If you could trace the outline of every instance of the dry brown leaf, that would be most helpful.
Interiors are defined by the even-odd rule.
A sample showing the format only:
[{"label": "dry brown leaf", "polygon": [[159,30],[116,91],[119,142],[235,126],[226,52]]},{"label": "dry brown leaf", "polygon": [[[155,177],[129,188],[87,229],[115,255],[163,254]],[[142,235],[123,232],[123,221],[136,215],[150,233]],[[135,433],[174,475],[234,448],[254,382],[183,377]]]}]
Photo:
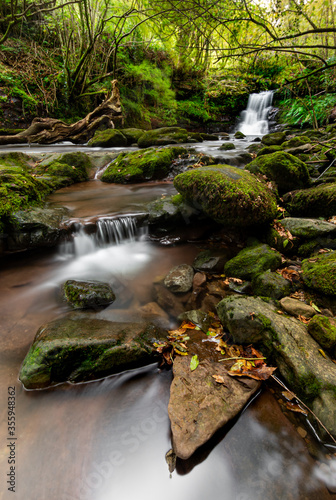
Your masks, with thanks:
[{"label": "dry brown leaf", "polygon": [[301,315],[298,316],[299,321],[300,321],[305,324],[308,324],[310,321],[311,320]]},{"label": "dry brown leaf", "polygon": [[287,268],[285,268],[280,270],[280,275],[281,273],[282,277],[292,282],[296,282],[300,281],[300,276],[298,272],[294,270]]},{"label": "dry brown leaf", "polygon": [[212,375],[212,376],[215,380],[217,383],[225,385],[225,381],[223,377],[224,376],[218,375]]},{"label": "dry brown leaf", "polygon": [[183,322],[180,328],[185,329],[195,329],[196,327],[196,325],[194,323],[186,321],[183,321]]},{"label": "dry brown leaf", "polygon": [[286,404],[286,408],[291,411],[301,413],[305,415],[309,414],[307,412],[307,411],[300,407],[298,404],[291,402],[288,401]]},{"label": "dry brown leaf", "polygon": [[288,400],[286,401],[291,401],[295,398],[294,394],[288,391],[282,391],[282,393],[281,393],[284,398]]}]

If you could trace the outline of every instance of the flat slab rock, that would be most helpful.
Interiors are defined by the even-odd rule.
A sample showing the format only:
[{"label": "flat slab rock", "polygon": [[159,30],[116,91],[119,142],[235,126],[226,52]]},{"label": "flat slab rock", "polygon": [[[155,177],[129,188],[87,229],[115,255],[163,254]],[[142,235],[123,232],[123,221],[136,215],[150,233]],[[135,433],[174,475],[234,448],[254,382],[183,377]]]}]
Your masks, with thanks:
[{"label": "flat slab rock", "polygon": [[145,365],[155,361],[156,352],[152,342],[166,337],[167,332],[149,323],[114,322],[95,318],[95,314],[83,313],[72,313],[44,325],[38,330],[33,343],[23,362],[20,372],[19,378],[26,389],[44,388],[56,384],[64,382],[83,382],[100,378],[129,369]]},{"label": "flat slab rock", "polygon": [[[227,370],[218,362],[206,360],[200,362],[196,370],[190,371],[190,356],[178,357],[174,360],[173,368],[174,378],[171,385],[168,412],[171,423],[173,446],[175,454],[182,459],[188,459],[198,448],[209,440],[215,433],[219,429],[238,414],[260,386],[260,382],[246,377],[233,378],[227,374]],[[218,384],[211,375],[221,375],[224,379],[224,384]]]}]

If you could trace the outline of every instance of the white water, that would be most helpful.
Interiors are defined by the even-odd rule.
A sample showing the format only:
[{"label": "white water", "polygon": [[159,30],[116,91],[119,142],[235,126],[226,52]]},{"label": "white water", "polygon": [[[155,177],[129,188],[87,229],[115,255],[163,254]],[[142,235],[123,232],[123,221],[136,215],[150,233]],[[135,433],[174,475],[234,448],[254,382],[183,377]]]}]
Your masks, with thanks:
[{"label": "white water", "polygon": [[271,108],[273,97],[273,91],[265,91],[258,94],[252,93],[249,98],[246,110],[241,113],[241,121],[237,129],[246,135],[263,135],[268,133],[268,115]]}]

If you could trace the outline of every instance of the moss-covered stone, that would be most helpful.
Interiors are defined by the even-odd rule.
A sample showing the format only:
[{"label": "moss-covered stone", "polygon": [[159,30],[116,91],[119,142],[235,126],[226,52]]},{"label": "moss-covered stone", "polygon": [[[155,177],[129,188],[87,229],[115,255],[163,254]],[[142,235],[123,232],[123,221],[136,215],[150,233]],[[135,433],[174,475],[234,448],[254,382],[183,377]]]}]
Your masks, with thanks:
[{"label": "moss-covered stone", "polygon": [[263,148],[258,150],[257,154],[257,158],[258,157],[271,154],[281,150],[282,149],[281,146],[273,145],[274,146],[269,146],[263,147]]},{"label": "moss-covered stone", "polygon": [[124,129],[121,129],[120,132],[126,137],[127,141],[127,145],[129,146],[133,144],[136,144],[141,136],[142,135],[144,134],[145,130],[137,128],[128,128]]},{"label": "moss-covered stone", "polygon": [[229,142],[225,143],[223,143],[218,149],[222,151],[225,151],[232,150],[236,149],[234,144]]},{"label": "moss-covered stone", "polygon": [[174,180],[174,186],[182,195],[184,199],[191,203],[217,222],[235,227],[242,227],[265,224],[274,218],[276,213],[276,200],[274,194],[270,191],[265,183],[258,180],[252,175],[247,172],[237,168],[225,165],[202,167],[178,175]]},{"label": "moss-covered stone", "polygon": [[282,143],[282,147],[283,149],[294,148],[307,144],[311,143],[311,141],[309,137],[307,136],[296,136],[296,137],[289,139],[289,140]]},{"label": "moss-covered stone", "polygon": [[138,141],[138,146],[141,148],[147,148],[151,146],[162,146],[171,144],[175,144],[186,143],[188,140],[188,134],[187,130],[179,127],[164,127],[157,129],[148,131],[143,133],[140,137]]},{"label": "moss-covered stone", "polygon": [[118,323],[94,318],[90,313],[72,313],[67,316],[56,320],[44,325],[38,330],[33,343],[22,365],[19,377],[25,388],[30,389],[43,388],[55,384],[68,381],[73,382],[82,382],[96,379],[150,363],[155,359],[155,349],[152,342],[156,339],[163,338],[167,333],[153,325],[144,323]]},{"label": "moss-covered stone", "polygon": [[234,135],[235,138],[238,139],[242,139],[246,138],[245,134],[244,134],[240,131],[236,131]]},{"label": "moss-covered stone", "polygon": [[327,295],[336,296],[336,252],[329,252],[323,254],[314,256],[313,258],[304,260],[302,264],[302,277],[306,286]]},{"label": "moss-covered stone", "polygon": [[50,184],[53,189],[57,189],[71,184],[88,180],[89,176],[89,172],[92,167],[91,160],[87,154],[80,152],[72,152],[70,153],[51,155],[34,167],[34,172],[40,175]]},{"label": "moss-covered stone", "polygon": [[336,346],[336,319],[320,315],[315,315],[309,323],[308,326],[308,332],[324,349],[329,350],[333,350]]},{"label": "moss-covered stone", "polygon": [[156,179],[160,179],[168,175],[174,158],[186,152],[185,148],[179,147],[155,149],[149,148],[145,150],[132,152],[127,154],[123,153],[119,155],[117,159],[108,167],[101,178],[102,182],[127,183],[142,182],[147,180]]},{"label": "moss-covered stone", "polygon": [[226,263],[224,267],[224,271],[227,276],[240,278],[246,280],[251,280],[265,271],[269,270],[274,271],[279,267],[282,261],[281,256],[278,252],[272,249],[267,244],[256,244],[242,250],[233,258]]},{"label": "moss-covered stone", "polygon": [[291,283],[279,274],[269,270],[257,276],[252,282],[252,286],[253,294],[264,297],[269,297],[278,300],[287,295],[291,294]]},{"label": "moss-covered stone", "polygon": [[316,219],[298,218],[288,217],[281,220],[281,224],[294,236],[304,239],[310,239],[322,237],[325,237],[332,234],[336,236],[336,225],[322,220]]},{"label": "moss-covered stone", "polygon": [[219,139],[218,135],[211,134],[205,133],[200,133],[201,136],[203,140],[211,141],[215,141],[219,140]]},{"label": "moss-covered stone", "polygon": [[192,265],[195,270],[202,272],[218,273],[222,272],[224,265],[227,260],[227,254],[224,249],[213,250],[205,250],[199,253],[194,260]]},{"label": "moss-covered stone", "polygon": [[116,298],[109,284],[97,281],[68,280],[63,285],[61,290],[63,300],[67,302],[73,309],[100,308],[111,304]]},{"label": "moss-covered stone", "polygon": [[274,132],[276,133],[272,133],[264,135],[261,142],[267,146],[279,146],[284,142],[286,138],[286,134],[283,132]]},{"label": "moss-covered stone", "polygon": [[284,152],[280,151],[267,155],[259,156],[245,168],[254,174],[259,173],[267,176],[267,178],[275,182],[280,192],[286,192],[295,189],[308,186],[310,180],[308,170],[306,164],[302,162],[294,156]]},{"label": "moss-covered stone", "polygon": [[284,205],[287,210],[292,216],[301,217],[330,217],[336,214],[336,183],[331,183],[303,190],[298,190],[287,193],[283,196]]},{"label": "moss-covered stone", "polygon": [[119,130],[115,129],[107,129],[105,130],[97,130],[94,135],[94,136],[88,143],[89,146],[94,147],[123,147],[127,146],[127,139],[123,132]]}]

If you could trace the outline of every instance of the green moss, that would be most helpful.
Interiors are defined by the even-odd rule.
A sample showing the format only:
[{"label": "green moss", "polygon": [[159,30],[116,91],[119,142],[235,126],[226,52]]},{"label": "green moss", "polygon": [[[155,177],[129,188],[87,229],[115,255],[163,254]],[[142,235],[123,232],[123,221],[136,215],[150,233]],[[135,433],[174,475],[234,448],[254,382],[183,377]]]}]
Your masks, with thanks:
[{"label": "green moss", "polygon": [[286,135],[284,132],[274,132],[276,133],[266,134],[262,139],[262,143],[266,145],[267,146],[278,146],[280,145],[285,141]]},{"label": "green moss", "polygon": [[278,151],[281,151],[281,146],[273,145],[274,146],[270,146],[264,147],[258,151],[257,156],[258,157],[265,155],[271,154]]},{"label": "green moss", "polygon": [[336,214],[336,183],[329,183],[331,184],[321,185],[310,189],[294,191],[285,195],[283,199],[285,207],[291,215],[299,217],[301,216],[306,217],[330,217]]},{"label": "green moss", "polygon": [[225,165],[215,165],[217,166],[202,167],[180,174],[174,178],[174,185],[186,200],[199,208],[201,206],[203,211],[214,220],[223,224],[244,227],[264,223],[274,219],[276,212],[276,201],[274,195],[263,182],[259,182],[256,178],[245,171]]},{"label": "green moss", "polygon": [[266,155],[260,156],[245,167],[252,173],[260,173],[267,176],[267,178],[275,182],[280,192],[286,192],[298,188],[307,186],[310,181],[308,170],[306,164],[294,156],[281,151]]},{"label": "green moss", "polygon": [[228,261],[225,265],[224,270],[227,276],[231,276],[246,280],[250,280],[270,269],[272,271],[278,268],[282,261],[281,256],[278,252],[272,249],[268,245],[262,244],[257,244],[252,247],[248,247],[239,252],[237,256]]},{"label": "green moss", "polygon": [[336,345],[336,320],[325,316],[315,315],[311,320],[308,325],[308,332],[324,349],[329,350],[333,349]]},{"label": "green moss", "polygon": [[217,149],[225,151],[230,150],[232,150],[236,149],[234,144],[229,142],[227,143],[225,143],[221,145],[221,146]]},{"label": "green moss", "polygon": [[50,176],[50,184],[54,189],[69,185],[78,182],[82,182],[88,180],[88,173],[92,166],[89,156],[81,152],[75,152],[73,153],[68,153],[58,156],[50,161],[47,160],[42,162],[35,167],[35,172],[44,176],[46,180]]},{"label": "green moss", "polygon": [[127,146],[127,139],[125,135],[121,131],[114,129],[107,129],[105,130],[97,130],[94,135],[94,136],[88,143],[89,146],[94,147],[122,147]]},{"label": "green moss", "polygon": [[295,137],[282,143],[282,147],[283,149],[287,149],[291,148],[298,147],[311,142],[310,138],[306,136],[297,136]]},{"label": "green moss", "polygon": [[170,170],[173,160],[181,154],[186,152],[185,148],[175,147],[170,148],[154,149],[150,148],[140,151],[136,151],[131,153],[119,155],[117,159],[108,167],[101,178],[102,182],[126,183],[141,182],[152,179],[159,179],[167,176]]},{"label": "green moss", "polygon": [[336,294],[336,252],[329,252],[324,254],[318,255],[311,259],[304,260],[302,264],[302,275],[304,282],[308,287],[316,290],[324,294],[335,296]]},{"label": "green moss", "polygon": [[183,143],[187,142],[188,138],[188,133],[186,130],[179,127],[164,127],[157,129],[148,131],[141,135],[138,141],[138,146],[141,148],[147,148],[151,146],[160,146],[172,144],[176,144]]}]

